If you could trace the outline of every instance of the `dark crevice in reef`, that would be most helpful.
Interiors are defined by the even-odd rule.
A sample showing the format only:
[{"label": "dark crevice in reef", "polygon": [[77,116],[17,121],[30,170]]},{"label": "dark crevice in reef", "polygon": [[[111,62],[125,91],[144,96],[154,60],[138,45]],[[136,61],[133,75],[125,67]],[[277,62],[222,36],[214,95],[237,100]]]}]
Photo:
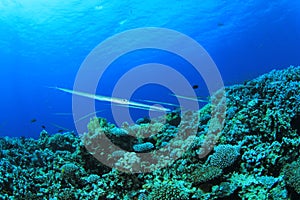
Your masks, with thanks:
[{"label": "dark crevice in reef", "polygon": [[300,198],[300,194],[299,194],[292,188],[288,186],[287,187],[287,188],[289,195],[290,200],[299,200]]},{"label": "dark crevice in reef", "polygon": [[300,113],[297,113],[291,120],[291,128],[294,130],[296,130],[298,135],[300,135]]}]

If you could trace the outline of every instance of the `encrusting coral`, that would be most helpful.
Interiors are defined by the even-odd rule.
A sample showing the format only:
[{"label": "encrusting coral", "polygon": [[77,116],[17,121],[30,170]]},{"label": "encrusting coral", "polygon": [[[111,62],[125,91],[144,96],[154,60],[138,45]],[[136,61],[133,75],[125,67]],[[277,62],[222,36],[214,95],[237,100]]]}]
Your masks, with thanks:
[{"label": "encrusting coral", "polygon": [[282,171],[283,171],[284,177],[286,181],[287,184],[291,187],[298,193],[300,194],[300,161],[299,159],[296,161],[292,161],[294,162],[285,165]]}]

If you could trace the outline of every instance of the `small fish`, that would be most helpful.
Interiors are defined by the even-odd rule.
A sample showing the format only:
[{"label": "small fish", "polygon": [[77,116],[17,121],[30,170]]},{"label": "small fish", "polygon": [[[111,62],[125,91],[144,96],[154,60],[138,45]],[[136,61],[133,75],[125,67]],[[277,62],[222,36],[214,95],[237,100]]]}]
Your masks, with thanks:
[{"label": "small fish", "polygon": [[29,121],[32,123],[34,123],[38,120],[34,118]]},{"label": "small fish", "polygon": [[41,125],[42,129],[46,129],[46,126],[42,125],[42,127]]},{"label": "small fish", "polygon": [[198,89],[199,86],[197,85],[193,85],[192,88],[194,89]]}]

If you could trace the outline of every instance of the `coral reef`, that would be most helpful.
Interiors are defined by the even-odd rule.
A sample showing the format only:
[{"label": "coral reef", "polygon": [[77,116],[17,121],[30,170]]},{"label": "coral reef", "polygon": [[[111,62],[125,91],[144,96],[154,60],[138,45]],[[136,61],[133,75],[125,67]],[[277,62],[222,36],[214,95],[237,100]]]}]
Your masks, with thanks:
[{"label": "coral reef", "polygon": [[286,164],[283,169],[284,177],[288,185],[293,188],[296,192],[300,194],[300,160],[296,161],[295,161],[289,164]]},{"label": "coral reef", "polygon": [[210,165],[215,166],[221,169],[231,166],[235,161],[238,158],[239,154],[240,146],[233,146],[229,144],[225,144],[227,145],[219,145],[215,147],[215,153],[208,157],[208,161]]},{"label": "coral reef", "polygon": [[[52,135],[43,130],[38,140],[27,138],[12,138],[6,137],[0,138],[0,199],[49,199],[53,200],[74,199],[228,199],[300,199],[300,162],[299,158],[300,138],[300,67],[291,67],[284,70],[275,70],[243,84],[226,87],[226,108],[221,104],[215,106],[209,103],[197,112],[182,112],[176,111],[169,113],[164,118],[152,119],[139,119],[135,125],[124,123],[122,127],[118,127],[108,122],[103,118],[93,118],[88,125],[88,131],[81,138],[70,132]],[[153,157],[162,168],[156,168],[140,156],[145,152],[152,152]],[[122,169],[128,172],[140,166],[146,166],[147,173],[127,173],[117,170]],[[115,167],[111,168],[98,161],[93,155],[97,155],[110,162],[115,163]],[[105,143],[100,142],[106,138],[120,148],[116,150]],[[215,132],[222,131],[211,138],[213,142],[205,139],[209,131]],[[226,119],[220,121],[219,114],[226,109]],[[217,100],[219,93],[209,98],[211,102]],[[203,149],[201,145],[210,143],[209,149]],[[156,153],[159,149],[168,156]],[[216,118],[210,113],[214,110]],[[172,162],[165,161],[174,158]],[[193,130],[197,130],[193,136]]]},{"label": "coral reef", "polygon": [[145,142],[147,143],[137,144],[133,146],[134,151],[138,152],[142,152],[150,150],[154,148],[154,145],[150,142]]},{"label": "coral reef", "polygon": [[167,180],[165,181],[155,180],[152,182],[147,184],[146,183],[144,187],[149,187],[151,191],[149,194],[148,199],[159,200],[163,199],[178,200],[188,200],[189,198],[189,193],[191,192],[190,187],[191,184],[183,181],[177,180]]}]

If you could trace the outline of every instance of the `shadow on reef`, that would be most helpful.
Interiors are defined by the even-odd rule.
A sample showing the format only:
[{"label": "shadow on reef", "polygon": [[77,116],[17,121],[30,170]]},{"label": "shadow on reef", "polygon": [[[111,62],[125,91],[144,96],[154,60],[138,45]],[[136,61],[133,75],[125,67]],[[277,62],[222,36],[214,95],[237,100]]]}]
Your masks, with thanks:
[{"label": "shadow on reef", "polygon": [[[297,113],[291,120],[291,128],[297,131],[297,133],[300,137],[300,113]],[[300,98],[298,100],[300,103]]]},{"label": "shadow on reef", "polygon": [[[74,199],[151,199],[155,200],[169,199],[173,200],[198,199],[299,199],[300,191],[300,163],[299,154],[300,142],[299,138],[300,122],[300,67],[289,67],[288,69],[277,71],[276,70],[240,85],[234,85],[226,88],[226,119],[217,143],[206,157],[198,157],[210,124],[218,129],[218,125],[211,117],[211,104],[208,104],[198,111],[193,113],[172,113],[165,118],[151,121],[144,119],[133,125],[124,123],[121,127],[117,127],[102,118],[93,118],[88,125],[89,131],[80,138],[72,133],[50,135],[45,131],[41,132],[39,140],[27,138],[0,138],[0,199],[49,199],[53,200]],[[186,138],[192,142],[183,155],[170,165],[144,173],[125,173],[103,165],[87,151],[83,143],[90,144],[89,148],[92,153],[103,154],[107,153],[102,151],[104,147],[92,141],[107,136],[116,145],[120,146],[122,150],[109,152],[108,158],[115,161],[116,166],[123,165],[128,170],[137,165],[145,165],[150,164],[139,160],[138,153],[149,152],[166,147],[177,136],[178,128],[182,122],[181,116],[186,114],[190,116],[191,123],[198,115],[197,132],[196,136]],[[179,140],[171,151],[170,156],[174,155],[186,144]],[[191,129],[188,122],[185,130],[187,134]],[[212,95],[211,100],[216,97]]]}]

